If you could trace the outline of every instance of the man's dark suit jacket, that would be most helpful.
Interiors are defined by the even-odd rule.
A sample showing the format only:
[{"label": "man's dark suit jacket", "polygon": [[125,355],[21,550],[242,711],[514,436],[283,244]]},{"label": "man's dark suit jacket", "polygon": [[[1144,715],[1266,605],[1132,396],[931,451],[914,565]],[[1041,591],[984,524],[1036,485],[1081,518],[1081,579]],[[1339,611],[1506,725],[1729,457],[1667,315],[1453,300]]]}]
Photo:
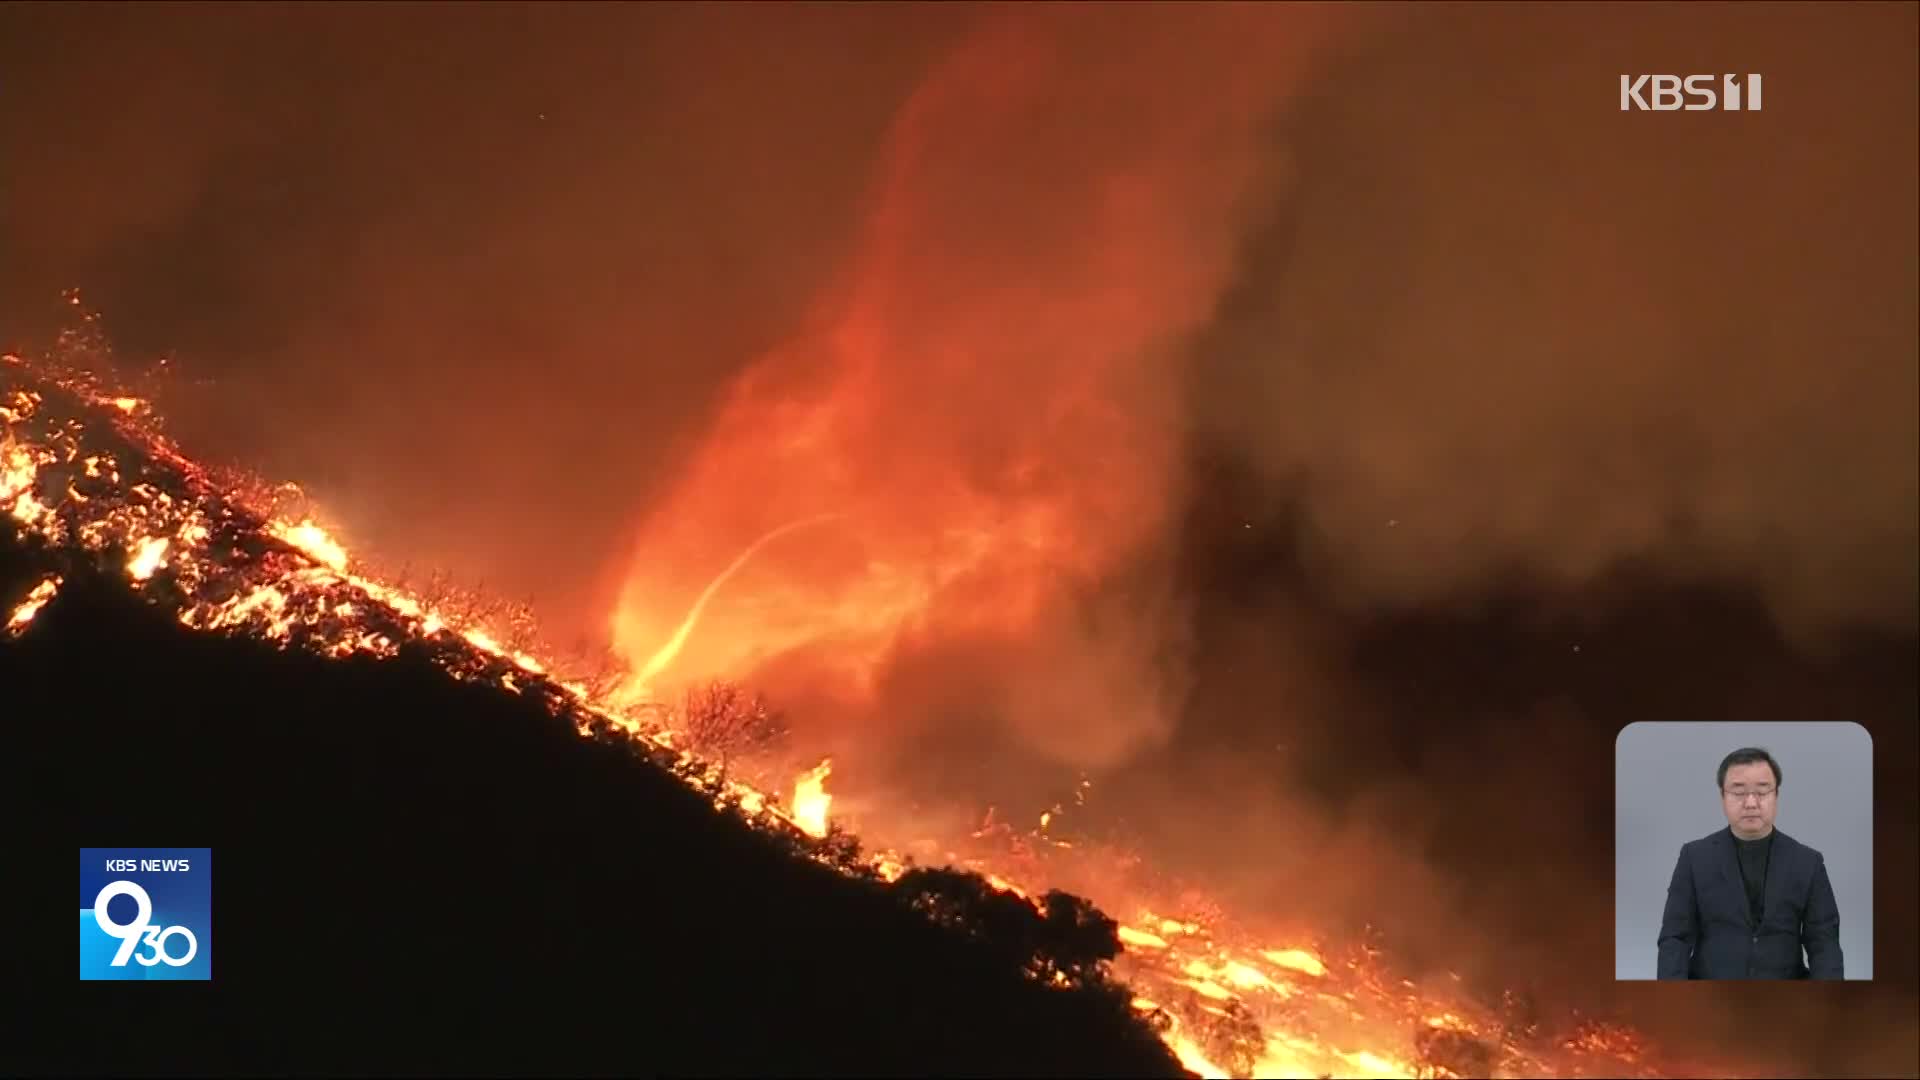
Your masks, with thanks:
[{"label": "man's dark suit jacket", "polygon": [[1843,979],[1843,959],[1839,936],[1839,912],[1821,853],[1775,830],[1768,858],[1762,918],[1755,926],[1731,829],[1725,828],[1683,846],[1669,887],[1658,945],[1658,979]]}]

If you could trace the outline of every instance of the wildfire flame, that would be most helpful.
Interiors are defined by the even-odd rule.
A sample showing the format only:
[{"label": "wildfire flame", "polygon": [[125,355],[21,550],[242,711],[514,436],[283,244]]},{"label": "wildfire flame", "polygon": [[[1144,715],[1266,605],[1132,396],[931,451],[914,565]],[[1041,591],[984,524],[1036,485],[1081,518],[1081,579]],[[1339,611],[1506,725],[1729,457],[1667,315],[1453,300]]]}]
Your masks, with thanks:
[{"label": "wildfire flame", "polygon": [[[15,356],[0,366],[0,511],[26,547],[56,561],[60,552],[120,557],[134,588],[194,629],[245,633],[328,656],[392,656],[411,643],[456,679],[484,682],[543,703],[585,733],[626,732],[643,754],[758,827],[788,829],[816,838],[829,834],[831,759],[798,774],[790,803],[694,759],[642,713],[591,695],[584,683],[553,677],[533,646],[503,645],[503,630],[437,610],[419,596],[363,573],[345,545],[312,517],[279,517],[238,478],[219,478],[183,455],[153,427],[153,413],[59,371],[33,372]],[[1444,1001],[1391,976],[1379,954],[1269,938],[1223,916],[1182,913],[1177,896],[1130,884],[1080,891],[1122,918],[1114,973],[1135,988],[1134,1006],[1188,1068],[1205,1076],[1659,1076],[1633,1032],[1592,1022],[1550,1041],[1529,1037],[1508,1019],[1460,1000]],[[1027,855],[1015,858],[990,829],[927,853],[932,859],[980,872],[994,887],[1027,898],[1071,881],[1126,881],[1119,855],[1098,845],[1051,840],[1063,812],[1057,807],[1020,841]],[[786,533],[826,520],[798,519],[763,536],[712,582],[652,666],[663,669],[698,622],[702,605],[757,551]],[[10,609],[6,634],[30,633],[37,613],[58,595],[62,577],[48,572]],[[917,856],[881,849],[865,856],[870,873],[897,880]]]},{"label": "wildfire flame", "polygon": [[345,548],[318,525],[308,519],[291,526],[276,522],[269,526],[273,534],[309,555],[334,572],[343,573],[348,569],[349,557]]},{"label": "wildfire flame", "polygon": [[56,575],[49,575],[41,580],[13,610],[6,624],[6,629],[10,635],[18,636],[39,611],[57,592],[62,579]]},{"label": "wildfire flame", "polygon": [[830,759],[796,777],[793,801],[795,823],[803,830],[814,837],[825,837],[828,832],[828,816],[832,798],[824,789],[826,779],[831,772]]}]

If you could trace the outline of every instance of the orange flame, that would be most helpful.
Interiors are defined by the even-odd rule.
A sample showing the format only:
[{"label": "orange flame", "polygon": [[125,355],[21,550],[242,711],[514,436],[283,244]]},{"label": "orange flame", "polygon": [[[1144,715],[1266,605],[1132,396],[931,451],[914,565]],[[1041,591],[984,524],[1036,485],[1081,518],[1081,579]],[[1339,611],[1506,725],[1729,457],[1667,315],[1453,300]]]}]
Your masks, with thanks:
[{"label": "orange flame", "polygon": [[328,533],[310,519],[304,519],[296,524],[275,523],[269,528],[274,535],[306,553],[322,564],[337,572],[345,572],[349,564],[349,557],[345,548]]},{"label": "orange flame", "polygon": [[62,580],[58,575],[51,575],[42,579],[13,610],[6,624],[6,629],[10,635],[17,636],[37,614],[56,594]]},{"label": "orange flame", "polygon": [[170,541],[165,537],[149,537],[138,542],[132,550],[126,572],[136,581],[143,581],[149,578],[163,563]]},{"label": "orange flame", "polygon": [[828,832],[828,814],[833,797],[825,791],[825,782],[831,771],[831,759],[826,759],[814,768],[803,773],[796,779],[793,800],[794,821],[804,832],[816,837],[825,837]]}]

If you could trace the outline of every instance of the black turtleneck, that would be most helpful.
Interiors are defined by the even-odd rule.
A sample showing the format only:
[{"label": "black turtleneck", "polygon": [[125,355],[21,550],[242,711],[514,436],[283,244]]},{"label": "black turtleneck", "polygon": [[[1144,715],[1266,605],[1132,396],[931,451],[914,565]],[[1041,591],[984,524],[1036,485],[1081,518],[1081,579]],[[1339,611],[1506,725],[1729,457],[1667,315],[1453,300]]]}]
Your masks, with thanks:
[{"label": "black turtleneck", "polygon": [[1739,861],[1753,921],[1756,925],[1761,921],[1764,905],[1764,889],[1773,834],[1770,830],[1767,835],[1759,839],[1749,840],[1734,836]]}]

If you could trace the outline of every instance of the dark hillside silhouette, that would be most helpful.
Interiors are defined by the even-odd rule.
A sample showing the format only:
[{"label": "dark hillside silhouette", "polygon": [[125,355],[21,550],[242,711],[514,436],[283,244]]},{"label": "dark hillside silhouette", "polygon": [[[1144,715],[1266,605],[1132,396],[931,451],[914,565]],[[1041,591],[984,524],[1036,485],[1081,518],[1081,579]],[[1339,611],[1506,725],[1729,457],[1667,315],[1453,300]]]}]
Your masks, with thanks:
[{"label": "dark hillside silhouette", "polygon": [[[0,825],[36,853],[24,888],[0,890],[11,960],[0,964],[12,1002],[0,1010],[0,1073],[403,1072],[701,1074],[1179,1075],[1177,1062],[1129,1009],[1127,992],[1099,981],[1069,991],[1038,986],[1022,969],[1080,972],[1112,950],[1110,922],[1059,897],[1052,920],[994,917],[955,927],[928,914],[969,910],[797,859],[786,840],[746,828],[615,742],[582,739],[533,700],[454,680],[422,659],[330,661],[257,641],[189,632],[106,573],[73,575],[22,637],[0,640]],[[214,848],[213,983],[129,986],[73,980],[71,845],[198,844]],[[32,582],[25,550],[0,540],[0,591],[8,610]],[[967,887],[932,879],[950,897]]]}]

